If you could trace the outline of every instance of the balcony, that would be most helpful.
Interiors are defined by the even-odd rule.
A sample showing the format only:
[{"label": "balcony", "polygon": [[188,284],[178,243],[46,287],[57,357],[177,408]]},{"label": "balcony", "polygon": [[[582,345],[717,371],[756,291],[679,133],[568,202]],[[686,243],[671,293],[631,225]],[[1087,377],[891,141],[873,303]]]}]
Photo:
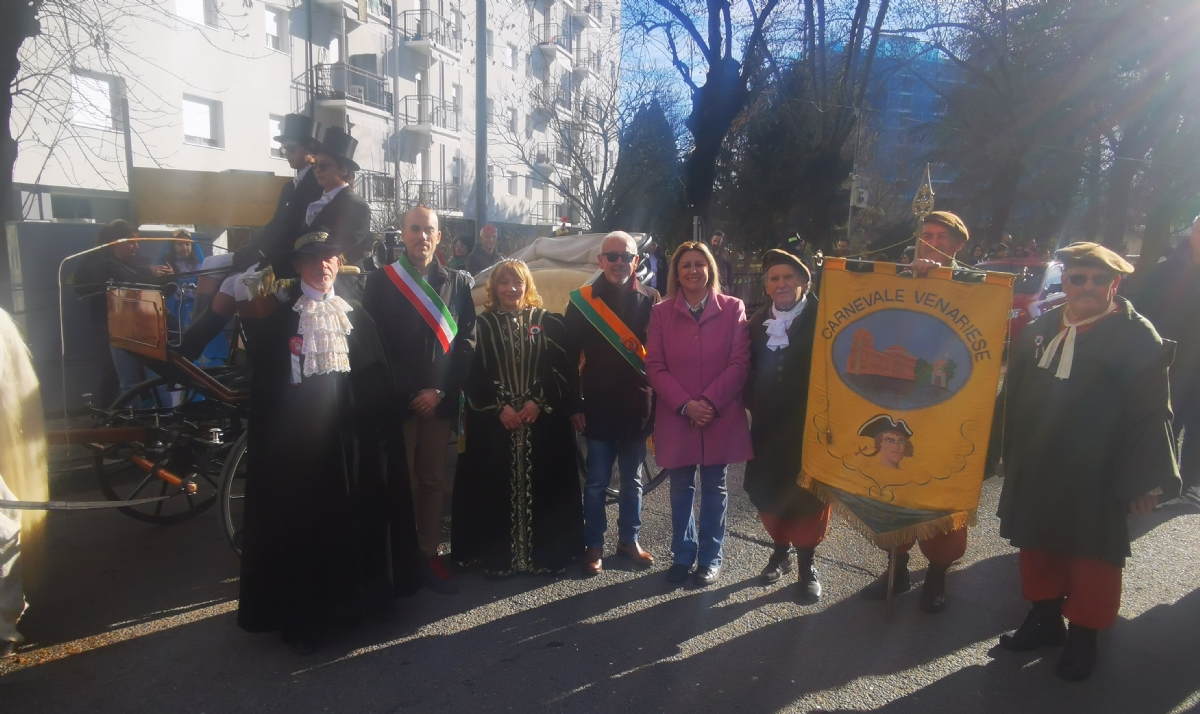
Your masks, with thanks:
[{"label": "balcony", "polygon": [[555,225],[560,223],[564,217],[569,219],[571,213],[569,205],[564,202],[546,201],[536,202],[532,217],[535,223],[540,224],[548,224]]},{"label": "balcony", "polygon": [[540,142],[535,145],[534,158],[533,164],[538,170],[548,174],[555,171],[557,167],[567,167],[570,163],[570,155],[558,142]]},{"label": "balcony", "polygon": [[582,122],[599,123],[604,115],[605,109],[600,102],[593,98],[579,94],[574,103],[573,110],[577,119]]},{"label": "balcony", "polygon": [[[311,86],[314,99],[345,101],[354,103],[391,113],[393,108],[393,95],[390,89],[390,80],[368,71],[342,63],[315,64],[309,72],[303,73],[293,80],[293,88],[297,94],[297,100],[306,94]],[[303,106],[303,102],[297,101],[297,107]]]},{"label": "balcony", "polygon": [[562,85],[555,83],[543,83],[533,87],[532,98],[534,107],[549,112],[570,112],[572,108],[572,92]]},{"label": "balcony", "polygon": [[589,48],[580,48],[576,54],[572,69],[576,77],[580,79],[589,78],[597,78],[601,76],[602,64],[602,56],[600,51]]},{"label": "balcony", "polygon": [[453,102],[429,95],[409,95],[402,98],[400,116],[401,128],[418,133],[437,133],[451,137],[455,136],[459,133],[462,122],[461,114],[455,109]]},{"label": "balcony", "polygon": [[395,177],[375,171],[358,171],[355,176],[355,190],[367,203],[392,203],[395,199]]},{"label": "balcony", "polygon": [[580,0],[577,6],[570,11],[572,15],[577,27],[583,29],[599,27],[602,19],[602,3],[585,0]]},{"label": "balcony", "polygon": [[574,45],[574,38],[568,27],[558,23],[544,23],[533,27],[534,41],[535,46],[544,54],[546,62],[550,63],[560,58],[570,60]]},{"label": "balcony", "polygon": [[457,61],[463,49],[463,41],[461,28],[450,20],[431,10],[410,10],[400,14],[399,29],[408,47],[433,59],[441,58]]},{"label": "balcony", "polygon": [[423,205],[437,212],[457,212],[462,210],[462,187],[458,184],[424,180],[411,180],[404,183],[404,201],[407,209],[417,205]]}]

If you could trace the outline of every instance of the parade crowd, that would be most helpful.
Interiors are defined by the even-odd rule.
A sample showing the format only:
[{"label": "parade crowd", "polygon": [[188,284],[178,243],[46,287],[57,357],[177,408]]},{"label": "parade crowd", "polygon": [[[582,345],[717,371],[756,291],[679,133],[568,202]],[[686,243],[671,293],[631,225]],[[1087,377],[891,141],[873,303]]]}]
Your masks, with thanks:
[{"label": "parade crowd", "polygon": [[[401,250],[367,278],[359,296],[343,290],[343,256],[362,256],[370,215],[353,189],[353,140],[331,127],[319,143],[310,119],[289,114],[279,139],[298,176],[284,187],[276,217],[258,240],[225,259],[234,275],[210,289],[180,349],[196,358],[240,302],[248,305],[253,373],[238,622],[246,631],[277,631],[296,653],[312,653],[332,628],[360,625],[424,586],[448,595],[459,590],[456,568],[476,568],[488,575],[600,573],[605,566],[606,493],[615,465],[620,483],[615,556],[641,568],[655,563],[639,541],[648,439],[657,465],[669,470],[672,537],[668,583],[710,586],[722,577],[730,465],[746,461],[744,487],[775,547],[761,570],[764,582],[794,579],[795,598],[808,604],[822,597],[814,556],[831,524],[831,505],[798,485],[818,305],[803,252],[774,249],[762,256],[762,288],[768,300],[755,314],[721,289],[731,271],[724,251],[685,241],[668,257],[658,254],[651,287],[638,279],[639,246],[625,231],[609,233],[598,251],[600,277],[573,293],[564,315],[547,312],[529,267],[498,253],[494,227],[484,227],[473,249],[458,241],[438,260],[442,237],[436,212],[416,206],[403,217]],[[1118,295],[1121,280],[1135,269],[1120,255],[1092,242],[1059,249],[1066,303],[1031,322],[1011,346],[988,468],[1002,469],[1001,534],[1020,550],[1021,591],[1032,606],[1026,621],[999,642],[1011,651],[1063,645],[1057,673],[1066,680],[1086,679],[1096,665],[1098,632],[1113,625],[1121,600],[1122,567],[1131,550],[1127,518],[1181,495],[1177,440],[1183,432],[1182,470],[1188,487],[1200,486],[1199,440],[1191,436],[1200,402],[1200,347],[1194,318],[1200,301],[1200,227],[1185,252],[1155,267],[1137,297]],[[948,607],[946,572],[965,552],[969,530],[964,525],[889,550],[890,565],[861,595],[876,600],[911,589],[908,551],[916,544],[929,560],[918,607],[934,614]],[[956,215],[938,210],[928,215],[908,262],[911,279],[923,280],[937,267],[971,272],[968,227]],[[888,418],[871,426],[876,452],[899,459],[914,452],[909,430]],[[453,482],[448,555],[443,550],[447,450],[455,433],[459,451]],[[271,266],[276,289],[247,290],[248,278]],[[473,275],[484,270],[486,297],[479,313],[472,299]],[[579,479],[576,434],[586,442],[586,478]]]}]

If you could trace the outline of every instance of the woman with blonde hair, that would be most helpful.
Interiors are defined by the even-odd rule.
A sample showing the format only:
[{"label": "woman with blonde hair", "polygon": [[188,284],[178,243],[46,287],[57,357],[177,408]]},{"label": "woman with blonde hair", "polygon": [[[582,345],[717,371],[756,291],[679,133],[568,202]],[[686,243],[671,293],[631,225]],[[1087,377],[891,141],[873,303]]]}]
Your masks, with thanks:
[{"label": "woman with blonde hair", "polygon": [[451,548],[454,561],[463,565],[480,564],[486,573],[505,576],[513,572],[558,573],[583,552],[582,499],[567,404],[569,397],[562,318],[545,310],[528,267],[519,260],[505,260],[498,263],[488,277],[484,310],[476,319],[477,345],[465,387],[465,448],[459,457],[453,499]]},{"label": "woman with blonde hair", "polygon": [[[669,582],[679,584],[687,580],[695,565],[695,583],[703,587],[717,582],[721,570],[728,498],[726,480],[728,465],[754,458],[742,392],[750,367],[750,337],[743,301],[720,293],[720,277],[713,255],[702,242],[682,243],[671,259],[666,299],[652,308],[646,347],[646,375],[657,396],[655,423],[656,463],[670,470],[674,562],[666,575]],[[698,525],[694,513],[697,473],[700,481],[701,499]]]}]

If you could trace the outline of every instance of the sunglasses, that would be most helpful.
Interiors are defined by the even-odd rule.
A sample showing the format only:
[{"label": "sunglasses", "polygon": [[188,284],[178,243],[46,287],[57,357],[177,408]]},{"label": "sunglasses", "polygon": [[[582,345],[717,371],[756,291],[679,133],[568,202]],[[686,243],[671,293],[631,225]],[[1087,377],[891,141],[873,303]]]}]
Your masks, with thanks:
[{"label": "sunglasses", "polygon": [[627,264],[631,263],[636,256],[634,254],[627,252],[621,252],[611,251],[599,254],[602,256],[610,263],[616,263],[623,260]]},{"label": "sunglasses", "polygon": [[1066,276],[1068,281],[1074,286],[1079,287],[1085,286],[1090,281],[1095,287],[1106,287],[1111,285],[1115,279],[1115,275],[1102,275],[1092,276],[1077,273]]}]

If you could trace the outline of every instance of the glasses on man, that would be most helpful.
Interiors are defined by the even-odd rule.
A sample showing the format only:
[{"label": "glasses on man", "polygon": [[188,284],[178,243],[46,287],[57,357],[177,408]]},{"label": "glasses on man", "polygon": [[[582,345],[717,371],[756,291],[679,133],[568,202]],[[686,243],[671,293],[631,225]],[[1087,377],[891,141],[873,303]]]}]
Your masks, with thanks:
[{"label": "glasses on man", "polygon": [[627,252],[621,252],[611,251],[600,254],[610,263],[617,263],[618,261],[622,261],[628,264],[631,263],[636,256],[634,254]]},{"label": "glasses on man", "polygon": [[1115,275],[1109,274],[1091,275],[1079,273],[1075,273],[1066,276],[1067,280],[1075,287],[1084,287],[1089,281],[1096,287],[1107,287],[1111,285],[1115,279]]}]

